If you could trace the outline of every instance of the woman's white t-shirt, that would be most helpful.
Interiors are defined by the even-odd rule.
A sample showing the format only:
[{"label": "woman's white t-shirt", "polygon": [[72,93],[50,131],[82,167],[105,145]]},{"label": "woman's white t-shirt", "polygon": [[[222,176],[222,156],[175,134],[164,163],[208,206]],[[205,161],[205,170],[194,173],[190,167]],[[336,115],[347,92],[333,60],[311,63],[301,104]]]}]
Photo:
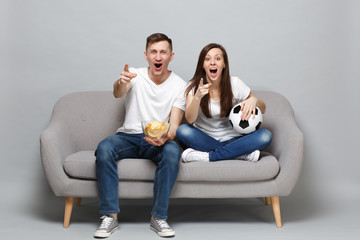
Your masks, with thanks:
[{"label": "woman's white t-shirt", "polygon": [[[232,138],[241,136],[242,135],[233,130],[228,117],[224,117],[220,118],[220,101],[215,101],[210,99],[210,111],[212,118],[207,118],[203,113],[200,108],[198,116],[196,120],[193,125],[195,127],[221,142],[229,140]],[[251,90],[244,82],[237,77],[231,77],[231,83],[233,95],[233,106],[242,101],[246,99],[249,95]],[[194,94],[194,92],[190,90],[189,94]]]},{"label": "woman's white t-shirt", "polygon": [[132,86],[125,96],[125,104],[126,112],[123,126],[118,129],[117,132],[123,132],[133,134],[138,133],[142,133],[141,121],[148,120],[157,120],[160,122],[168,122],[170,116],[171,110],[173,106],[185,111],[185,102],[186,104],[184,93],[187,83],[181,78],[173,72],[170,75],[162,84],[158,85],[151,80],[148,75],[148,68],[130,68],[130,72],[137,73],[136,77],[132,79]]}]

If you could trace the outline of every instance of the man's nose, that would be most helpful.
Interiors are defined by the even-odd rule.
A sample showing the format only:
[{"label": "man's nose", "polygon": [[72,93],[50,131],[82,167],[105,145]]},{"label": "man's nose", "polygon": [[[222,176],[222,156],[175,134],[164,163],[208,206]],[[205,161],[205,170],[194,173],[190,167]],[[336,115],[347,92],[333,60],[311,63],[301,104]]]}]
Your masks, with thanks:
[{"label": "man's nose", "polygon": [[157,53],[155,57],[156,60],[160,60],[161,58],[161,54],[159,53]]}]

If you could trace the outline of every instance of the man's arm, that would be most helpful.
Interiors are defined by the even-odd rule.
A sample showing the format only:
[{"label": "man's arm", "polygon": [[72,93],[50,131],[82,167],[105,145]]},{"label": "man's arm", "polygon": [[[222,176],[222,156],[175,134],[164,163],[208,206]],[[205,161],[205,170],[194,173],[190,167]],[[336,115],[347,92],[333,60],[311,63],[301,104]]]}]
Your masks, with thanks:
[{"label": "man's arm", "polygon": [[129,72],[128,65],[126,63],[123,71],[121,74],[120,79],[114,82],[113,89],[113,94],[115,98],[120,98],[126,95],[127,91],[128,92],[132,85],[131,81],[134,77],[138,76],[136,75],[138,74]]},{"label": "man's arm", "polygon": [[175,139],[176,135],[176,131],[179,126],[181,123],[184,115],[184,111],[177,107],[175,107],[173,106],[171,111],[170,118],[170,123],[171,125],[169,133],[170,135],[170,139],[173,140]]}]

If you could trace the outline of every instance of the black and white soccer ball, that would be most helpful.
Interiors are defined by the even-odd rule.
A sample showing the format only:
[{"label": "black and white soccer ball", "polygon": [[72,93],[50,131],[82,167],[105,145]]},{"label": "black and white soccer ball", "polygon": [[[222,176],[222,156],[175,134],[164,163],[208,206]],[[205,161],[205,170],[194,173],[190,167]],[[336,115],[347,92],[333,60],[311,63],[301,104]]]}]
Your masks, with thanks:
[{"label": "black and white soccer ball", "polygon": [[242,115],[241,107],[241,103],[239,103],[234,106],[230,112],[229,116],[229,120],[234,130],[239,133],[243,135],[245,135],[253,132],[259,129],[263,119],[262,113],[258,107],[256,107],[255,117],[254,119],[252,114],[248,121],[244,120],[241,120],[241,113]]}]

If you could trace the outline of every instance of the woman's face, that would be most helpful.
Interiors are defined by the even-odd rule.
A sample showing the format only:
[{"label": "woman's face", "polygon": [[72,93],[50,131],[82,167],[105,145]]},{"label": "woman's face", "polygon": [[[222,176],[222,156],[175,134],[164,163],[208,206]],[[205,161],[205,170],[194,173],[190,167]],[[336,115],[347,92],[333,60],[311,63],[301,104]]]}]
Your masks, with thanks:
[{"label": "woman's face", "polygon": [[218,80],[220,81],[222,76],[222,72],[225,67],[225,65],[222,51],[218,48],[212,48],[212,49],[208,51],[207,55],[205,57],[203,65],[203,68],[206,74],[207,80],[214,81]]}]

